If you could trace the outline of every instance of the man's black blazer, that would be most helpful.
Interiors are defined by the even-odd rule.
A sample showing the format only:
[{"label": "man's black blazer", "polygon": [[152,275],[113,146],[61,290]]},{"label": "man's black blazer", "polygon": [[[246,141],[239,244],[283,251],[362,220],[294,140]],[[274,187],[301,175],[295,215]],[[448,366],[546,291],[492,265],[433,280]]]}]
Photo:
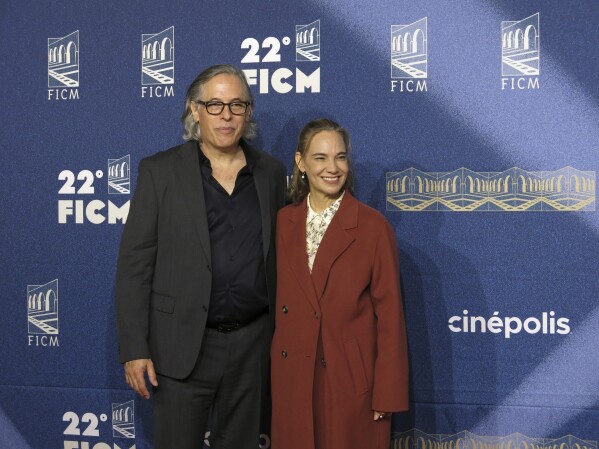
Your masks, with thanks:
[{"label": "man's black blazer", "polygon": [[[157,373],[182,380],[191,373],[201,348],[211,293],[211,251],[197,141],[190,141],[184,144],[146,158],[140,162],[137,183],[121,242],[117,266],[116,299],[120,362],[151,357]],[[270,307],[270,331],[274,326],[274,311],[276,282],[275,237],[276,212],[285,204],[286,170],[277,159],[242,142],[245,151],[251,152],[255,161],[253,176],[261,210],[265,266]],[[261,349],[268,356],[270,339],[266,341]]]}]

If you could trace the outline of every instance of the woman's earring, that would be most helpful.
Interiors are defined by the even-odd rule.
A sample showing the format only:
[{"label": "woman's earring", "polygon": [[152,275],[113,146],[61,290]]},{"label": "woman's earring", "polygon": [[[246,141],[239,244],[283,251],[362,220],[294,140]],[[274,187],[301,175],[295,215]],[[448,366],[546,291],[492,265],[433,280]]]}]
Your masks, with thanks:
[{"label": "woman's earring", "polygon": [[305,179],[305,172],[302,172],[301,174],[301,178],[304,179]]}]

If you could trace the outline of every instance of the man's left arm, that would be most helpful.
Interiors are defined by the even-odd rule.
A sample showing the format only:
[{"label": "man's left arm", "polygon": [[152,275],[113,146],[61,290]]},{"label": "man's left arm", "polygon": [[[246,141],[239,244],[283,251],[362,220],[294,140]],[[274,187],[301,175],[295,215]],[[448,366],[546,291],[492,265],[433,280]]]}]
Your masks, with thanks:
[{"label": "man's left arm", "polygon": [[119,342],[119,352],[121,364],[133,360],[151,358],[148,342],[149,318],[149,307],[157,248],[157,228],[158,208],[154,183],[148,161],[142,160],[139,167],[137,186],[133,198],[121,242],[117,266],[116,289],[116,306]]}]

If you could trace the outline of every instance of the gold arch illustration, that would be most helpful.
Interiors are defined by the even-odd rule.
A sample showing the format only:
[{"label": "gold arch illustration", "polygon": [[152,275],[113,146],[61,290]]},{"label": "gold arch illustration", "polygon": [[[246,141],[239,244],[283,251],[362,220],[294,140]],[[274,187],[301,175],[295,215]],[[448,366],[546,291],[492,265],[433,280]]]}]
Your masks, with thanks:
[{"label": "gold arch illustration", "polygon": [[568,435],[558,438],[550,438],[532,437],[519,433],[502,436],[482,436],[466,430],[453,434],[428,434],[416,428],[406,431],[392,434],[391,449],[476,449],[480,448],[491,449],[507,449],[511,448],[532,449],[550,449],[554,448],[565,449],[597,449],[597,440],[586,440],[572,435]]},{"label": "gold arch illustration", "polygon": [[530,171],[516,167],[500,172],[477,172],[463,167],[449,172],[425,172],[413,167],[397,172],[388,172],[386,176],[386,186],[387,210],[415,212],[433,211],[462,212],[487,211],[510,212],[539,211],[569,212],[576,211],[594,211],[596,198],[596,173],[592,171],[584,171],[568,166],[554,171]]}]

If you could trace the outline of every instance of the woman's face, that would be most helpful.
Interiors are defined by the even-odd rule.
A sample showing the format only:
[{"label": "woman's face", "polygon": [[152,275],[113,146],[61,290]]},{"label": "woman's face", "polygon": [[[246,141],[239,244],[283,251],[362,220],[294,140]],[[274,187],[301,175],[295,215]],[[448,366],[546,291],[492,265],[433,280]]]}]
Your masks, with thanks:
[{"label": "woman's face", "polygon": [[300,170],[306,174],[309,184],[310,190],[310,194],[320,199],[330,199],[334,200],[338,198],[347,178],[349,170],[349,164],[347,150],[342,135],[334,131],[321,131],[312,138],[310,145],[303,156],[298,151],[294,157]]}]

